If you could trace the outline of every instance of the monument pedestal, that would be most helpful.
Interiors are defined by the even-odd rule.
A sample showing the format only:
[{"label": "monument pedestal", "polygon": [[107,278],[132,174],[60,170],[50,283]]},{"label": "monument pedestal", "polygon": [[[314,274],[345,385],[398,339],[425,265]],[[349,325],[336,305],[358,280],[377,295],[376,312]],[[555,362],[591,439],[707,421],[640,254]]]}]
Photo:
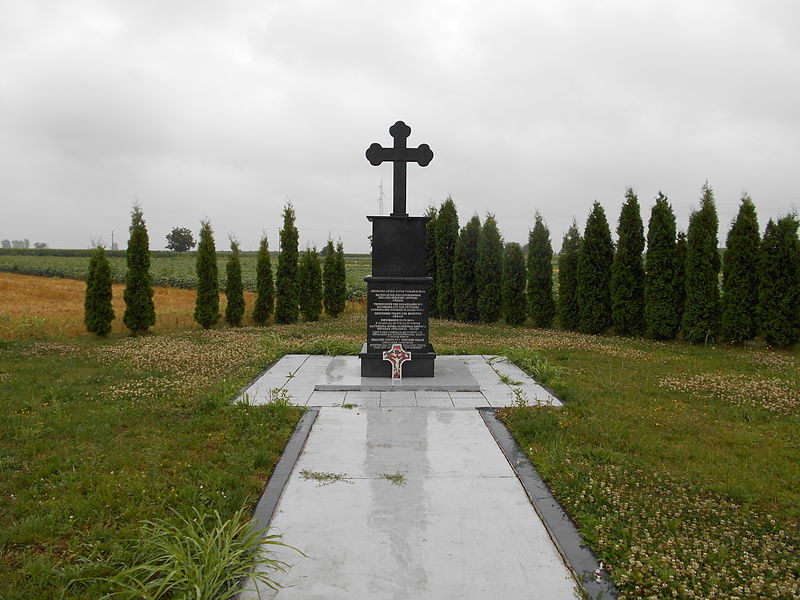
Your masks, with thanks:
[{"label": "monument pedestal", "polygon": [[391,377],[391,364],[383,360],[383,352],[389,350],[395,344],[401,344],[404,350],[411,353],[411,359],[402,366],[403,377],[434,377],[435,351],[429,342],[428,307],[430,288],[433,282],[432,278],[425,275],[425,239],[428,217],[393,216],[385,217],[372,216],[367,218],[373,223],[372,252],[372,262],[373,274],[365,278],[367,285],[367,340],[360,354],[362,377]]}]

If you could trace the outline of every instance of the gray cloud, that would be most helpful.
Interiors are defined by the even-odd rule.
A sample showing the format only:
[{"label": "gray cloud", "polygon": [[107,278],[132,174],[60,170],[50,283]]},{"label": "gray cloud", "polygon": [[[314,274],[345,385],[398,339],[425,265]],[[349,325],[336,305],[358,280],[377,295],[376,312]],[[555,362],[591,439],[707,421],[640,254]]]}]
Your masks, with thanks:
[{"label": "gray cloud", "polygon": [[614,227],[626,185],[638,190],[646,219],[654,196],[661,189],[670,196],[683,228],[706,180],[716,189],[723,238],[743,190],[753,195],[762,221],[798,206],[795,169],[799,161],[800,43],[792,30],[800,11],[794,2],[551,2],[545,3],[385,2],[85,2],[24,4],[0,6],[0,181],[6,208],[0,237],[44,240],[52,246],[83,247],[94,237],[124,239],[133,196],[142,201],[154,248],[162,247],[166,232],[175,225],[197,228],[200,218],[210,217],[221,248],[230,232],[252,249],[264,229],[276,247],[281,208],[287,198],[295,204],[302,243],[323,244],[328,235],[342,238],[348,250],[366,251],[369,226],[363,215],[376,212],[377,183],[391,190],[391,166],[371,167],[362,154],[373,140],[389,145],[388,126],[398,118],[412,125],[412,144],[428,142],[437,156],[428,168],[409,167],[409,208],[418,214],[453,193],[464,222],[473,213],[495,212],[506,239],[525,242],[537,208],[550,225],[555,248],[574,215],[582,223],[594,199],[601,200]]}]

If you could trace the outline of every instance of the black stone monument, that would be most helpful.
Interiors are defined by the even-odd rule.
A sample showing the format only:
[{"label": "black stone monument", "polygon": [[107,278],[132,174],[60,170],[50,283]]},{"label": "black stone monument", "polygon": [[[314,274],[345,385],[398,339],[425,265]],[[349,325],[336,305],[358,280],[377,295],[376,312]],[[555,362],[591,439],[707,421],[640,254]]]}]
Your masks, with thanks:
[{"label": "black stone monument", "polygon": [[372,274],[366,278],[368,296],[367,339],[360,354],[362,377],[392,377],[392,365],[383,359],[383,352],[391,349],[394,344],[401,344],[404,350],[411,353],[411,360],[405,363],[402,370],[404,377],[434,377],[435,352],[429,341],[428,298],[433,279],[426,275],[426,224],[430,217],[410,217],[406,211],[406,166],[408,162],[415,162],[424,167],[432,161],[433,153],[427,143],[415,148],[407,148],[406,141],[412,131],[404,122],[398,121],[388,130],[394,141],[393,148],[385,148],[374,142],[366,151],[366,158],[374,167],[386,162],[394,162],[393,209],[390,216],[367,216],[373,225],[372,246]]}]

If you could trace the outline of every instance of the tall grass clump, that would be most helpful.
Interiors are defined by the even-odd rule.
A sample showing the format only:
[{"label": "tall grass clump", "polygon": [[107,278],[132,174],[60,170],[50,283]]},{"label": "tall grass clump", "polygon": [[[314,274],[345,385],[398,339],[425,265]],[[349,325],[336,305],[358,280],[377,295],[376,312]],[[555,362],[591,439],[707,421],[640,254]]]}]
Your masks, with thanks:
[{"label": "tall grass clump", "polygon": [[287,563],[272,557],[271,547],[292,547],[282,543],[280,535],[268,535],[266,529],[256,529],[246,517],[243,507],[228,520],[223,520],[217,511],[209,515],[195,509],[193,514],[186,516],[175,513],[175,520],[153,520],[144,522],[136,545],[142,548],[138,562],[124,568],[108,580],[114,590],[105,597],[129,600],[154,600],[179,598],[189,600],[227,600],[237,597],[245,579],[249,577],[273,590],[282,587],[273,578],[276,573],[284,572],[290,567]]}]

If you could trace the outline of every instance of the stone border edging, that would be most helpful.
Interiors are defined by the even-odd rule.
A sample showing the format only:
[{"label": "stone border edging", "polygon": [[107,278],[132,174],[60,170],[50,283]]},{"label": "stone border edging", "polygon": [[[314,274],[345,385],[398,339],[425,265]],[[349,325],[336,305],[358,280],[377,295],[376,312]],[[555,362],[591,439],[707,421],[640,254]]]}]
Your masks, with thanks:
[{"label": "stone border edging", "polygon": [[280,459],[274,469],[253,513],[252,519],[257,529],[263,529],[268,527],[273,516],[279,500],[296,462],[304,446],[319,412],[319,408],[306,408],[284,449]]},{"label": "stone border edging", "polygon": [[555,546],[589,598],[596,600],[617,600],[618,593],[606,570],[601,568],[597,558],[583,539],[573,521],[560,505],[503,423],[496,418],[497,409],[480,407],[475,410],[478,410],[484,422],[511,466],[529,498],[535,510],[542,520]]}]

